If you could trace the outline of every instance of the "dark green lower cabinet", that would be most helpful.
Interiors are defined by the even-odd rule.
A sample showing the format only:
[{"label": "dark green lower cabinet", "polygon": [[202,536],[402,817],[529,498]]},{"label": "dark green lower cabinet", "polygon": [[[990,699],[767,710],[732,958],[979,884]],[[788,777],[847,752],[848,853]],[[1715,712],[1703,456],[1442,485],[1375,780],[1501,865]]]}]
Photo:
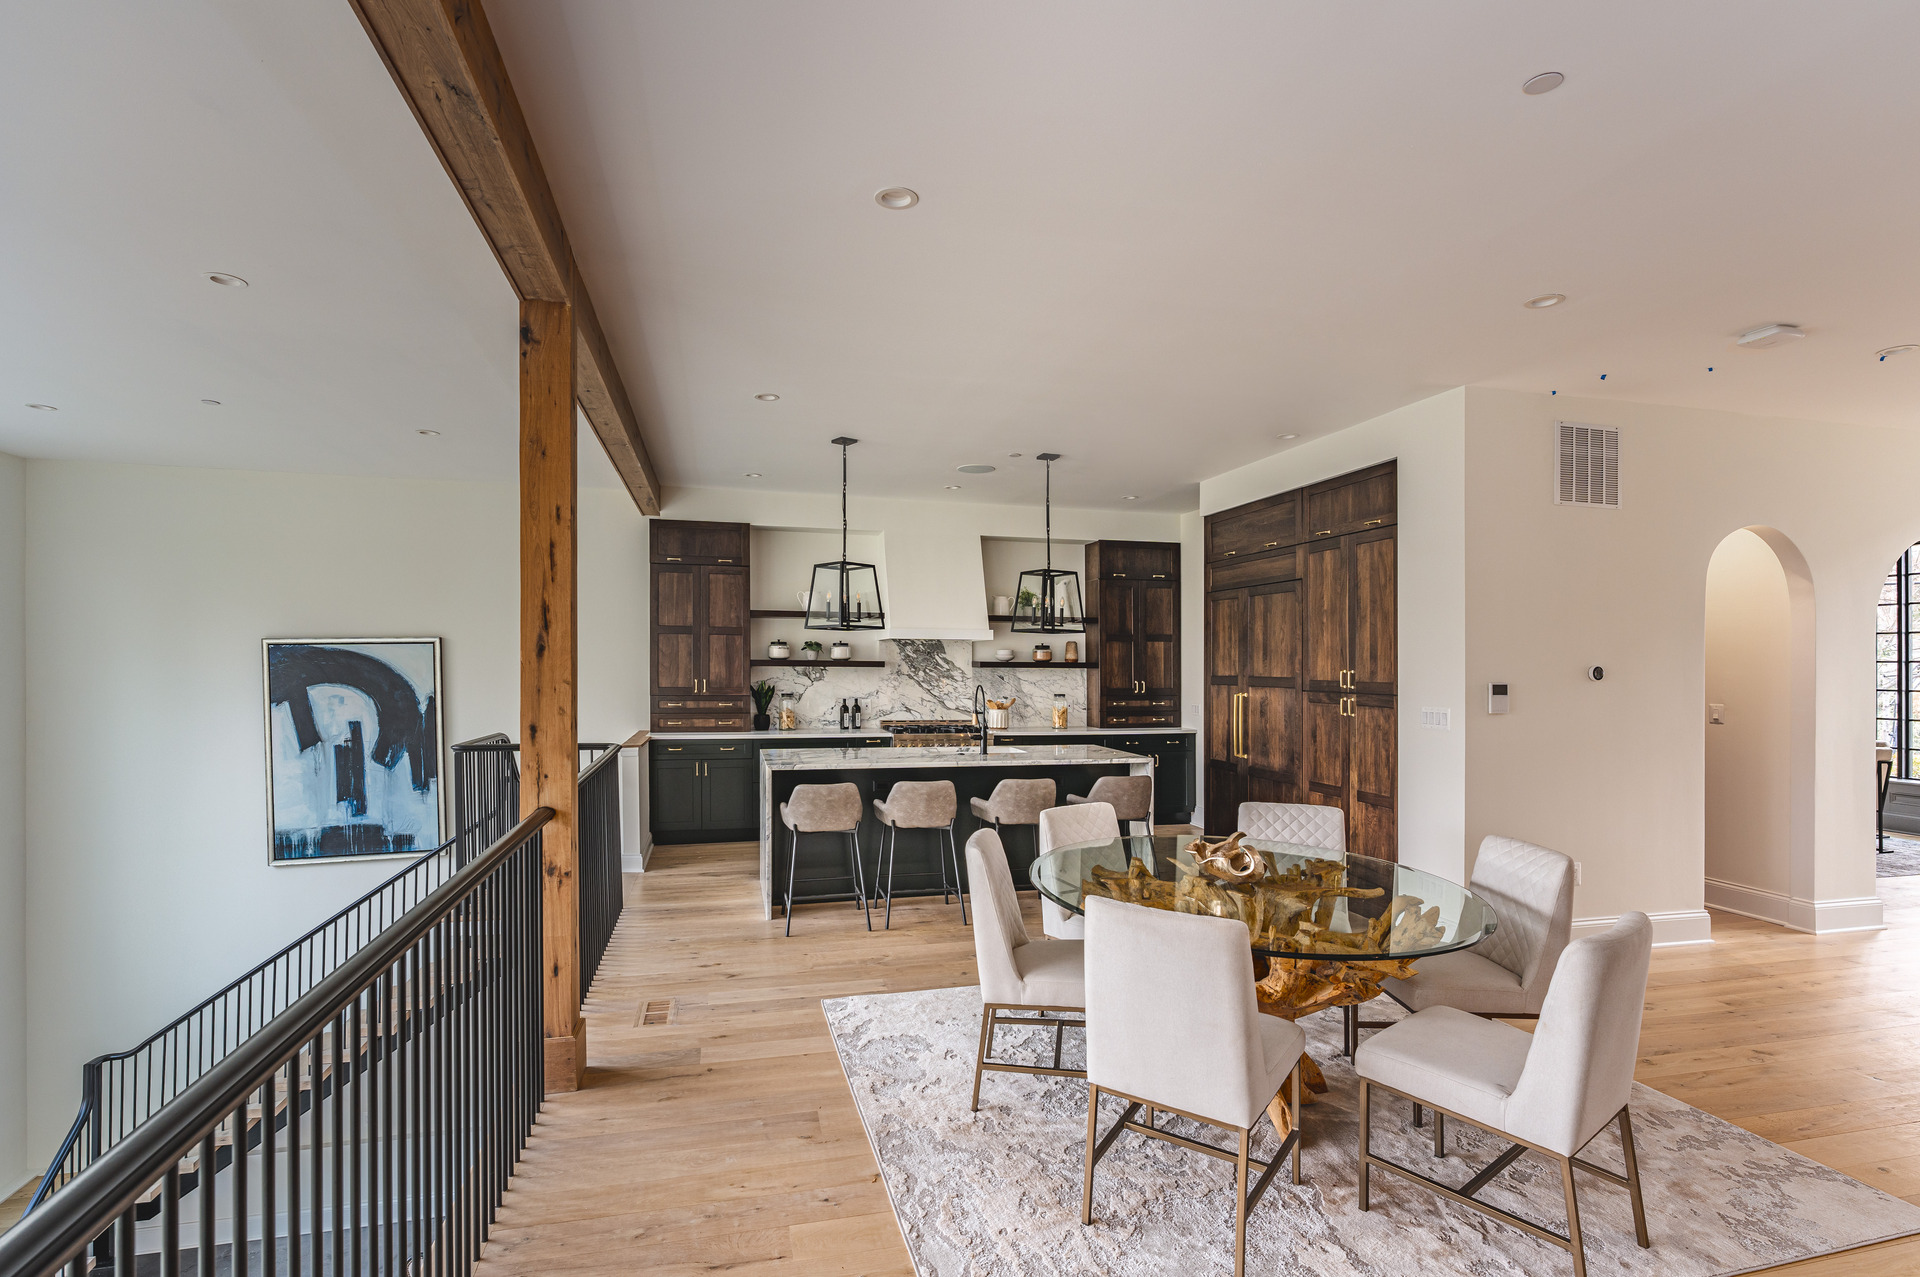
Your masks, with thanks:
[{"label": "dark green lower cabinet", "polygon": [[762,749],[887,747],[892,737],[850,733],[846,736],[765,737],[712,740],[677,740],[670,735],[654,736],[649,745],[650,820],[654,840],[662,845],[759,840],[759,754]]},{"label": "dark green lower cabinet", "polygon": [[1179,824],[1189,822],[1195,806],[1195,734],[1191,732],[1169,732],[1134,735],[1079,735],[1071,732],[1034,734],[1012,733],[994,735],[995,742],[1013,746],[1078,745],[1099,745],[1129,753],[1143,754],[1154,758],[1156,778],[1154,819],[1156,824]]},{"label": "dark green lower cabinet", "polygon": [[754,758],[709,761],[704,763],[701,780],[702,828],[721,831],[749,830],[753,839],[758,837],[757,787]]},{"label": "dark green lower cabinet", "polygon": [[699,830],[703,823],[702,797],[697,762],[678,758],[656,759],[651,767],[650,786],[651,827],[656,837]]}]

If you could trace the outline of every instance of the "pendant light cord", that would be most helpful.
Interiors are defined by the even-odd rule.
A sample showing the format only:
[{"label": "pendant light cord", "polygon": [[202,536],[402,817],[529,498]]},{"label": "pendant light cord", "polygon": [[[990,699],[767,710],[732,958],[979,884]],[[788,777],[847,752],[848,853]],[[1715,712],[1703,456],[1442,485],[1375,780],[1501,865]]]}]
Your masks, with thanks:
[{"label": "pendant light cord", "polygon": [[848,520],[847,503],[848,481],[848,445],[842,443],[843,461],[842,492],[842,513],[843,531],[842,558],[843,564],[848,558]]},{"label": "pendant light cord", "polygon": [[1051,572],[1051,505],[1050,488],[1051,462],[1047,461],[1046,466],[1045,500],[1046,567]]}]

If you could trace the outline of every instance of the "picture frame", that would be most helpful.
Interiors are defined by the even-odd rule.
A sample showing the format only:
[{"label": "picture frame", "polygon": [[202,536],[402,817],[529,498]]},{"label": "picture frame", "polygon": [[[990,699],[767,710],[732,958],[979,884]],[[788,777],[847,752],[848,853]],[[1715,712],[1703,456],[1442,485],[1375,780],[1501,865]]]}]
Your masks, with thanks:
[{"label": "picture frame", "polygon": [[274,865],[420,857],[443,844],[450,834],[442,710],[441,640],[437,638],[270,638],[261,640],[269,855]]}]

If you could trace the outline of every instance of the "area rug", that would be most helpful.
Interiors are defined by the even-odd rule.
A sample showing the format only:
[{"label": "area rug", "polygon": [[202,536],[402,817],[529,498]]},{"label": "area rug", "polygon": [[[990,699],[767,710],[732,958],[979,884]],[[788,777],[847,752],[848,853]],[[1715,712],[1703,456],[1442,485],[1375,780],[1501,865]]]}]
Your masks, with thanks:
[{"label": "area rug", "polygon": [[[1231,1272],[1234,1209],[1231,1165],[1136,1135],[1123,1135],[1098,1166],[1092,1227],[1079,1223],[1087,1091],[1080,1080],[988,1073],[978,1114],[967,1111],[981,1006],[977,987],[826,1000],[826,1017],[916,1269],[922,1277],[998,1274],[1199,1274]],[[1651,1089],[1636,1084],[1631,1105],[1652,1243],[1644,1252],[1635,1245],[1627,1193],[1591,1175],[1579,1175],[1581,1217],[1591,1273],[1672,1277],[1735,1274],[1920,1231],[1920,1209]],[[1509,1277],[1572,1273],[1567,1253],[1382,1172],[1374,1173],[1370,1213],[1357,1210],[1357,1080],[1340,1055],[1337,1015],[1325,1013],[1301,1021],[1332,1090],[1303,1112],[1305,1184],[1278,1177],[1248,1223],[1247,1271],[1333,1277],[1401,1277],[1411,1273]],[[1450,1122],[1446,1158],[1432,1159],[1429,1128],[1412,1129],[1408,1104],[1377,1104],[1373,1131],[1380,1154],[1456,1186],[1504,1149],[1505,1141]],[[1481,1200],[1566,1232],[1558,1166],[1529,1153],[1482,1191]],[[1039,1060],[1052,1049],[1051,1033],[1002,1030],[1000,1056]],[[1608,1128],[1586,1149],[1585,1160],[1622,1170],[1617,1128]],[[1176,1118],[1168,1127],[1220,1144],[1223,1134]],[[1259,1156],[1278,1144],[1269,1125],[1261,1123]],[[1080,1034],[1068,1030],[1068,1059],[1078,1064]],[[1102,1130],[1119,1115],[1102,1105]]]},{"label": "area rug", "polygon": [[1920,875],[1920,841],[1888,834],[1885,839],[1886,850],[1876,855],[1876,876],[1881,878],[1913,876]]}]

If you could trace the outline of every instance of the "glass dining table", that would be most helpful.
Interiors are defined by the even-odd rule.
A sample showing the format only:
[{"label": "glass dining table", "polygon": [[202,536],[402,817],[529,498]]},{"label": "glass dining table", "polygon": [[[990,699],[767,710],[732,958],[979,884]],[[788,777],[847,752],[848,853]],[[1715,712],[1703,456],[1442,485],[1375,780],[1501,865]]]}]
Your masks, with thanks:
[{"label": "glass dining table", "polygon": [[1075,914],[1084,913],[1084,899],[1098,895],[1145,907],[1238,919],[1247,926],[1255,962],[1256,990],[1263,1011],[1290,1019],[1328,1008],[1345,1007],[1344,1053],[1352,1056],[1361,1026],[1356,1007],[1382,994],[1381,981],[1413,975],[1416,960],[1471,947],[1493,933],[1498,923],[1491,905],[1467,888],[1435,874],[1398,863],[1307,846],[1244,838],[1236,846],[1248,854],[1231,866],[1200,857],[1215,849],[1190,836],[1142,835],[1059,846],[1033,861],[1030,879],[1044,896]]}]

